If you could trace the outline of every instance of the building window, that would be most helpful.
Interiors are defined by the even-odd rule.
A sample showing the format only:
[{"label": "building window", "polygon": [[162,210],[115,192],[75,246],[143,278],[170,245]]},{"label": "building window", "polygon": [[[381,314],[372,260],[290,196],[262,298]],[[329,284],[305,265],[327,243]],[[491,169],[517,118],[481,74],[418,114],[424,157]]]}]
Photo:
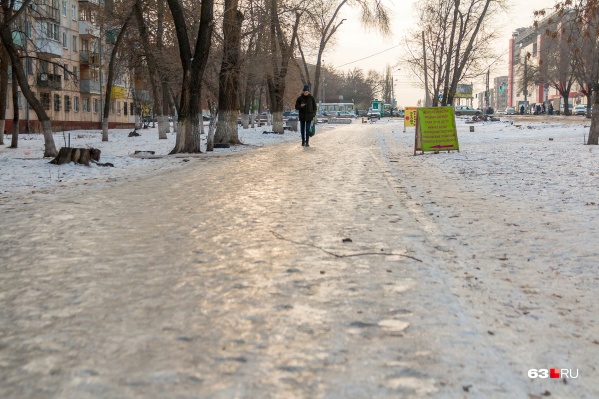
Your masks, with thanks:
[{"label": "building window", "polygon": [[537,43],[533,43],[532,54],[533,52],[532,56],[535,57],[537,56]]},{"label": "building window", "polygon": [[136,114],[135,113],[134,103],[132,101],[130,104],[130,114],[132,115]]},{"label": "building window", "polygon": [[50,110],[51,102],[50,97],[50,93],[43,93],[43,91],[40,95],[40,99],[43,107],[45,110]]},{"label": "building window", "polygon": [[54,111],[60,111],[61,107],[61,99],[59,94],[54,94]]},{"label": "building window", "polygon": [[71,108],[71,101],[70,96],[65,95],[64,98],[64,108],[65,112],[70,112]]},{"label": "building window", "polygon": [[82,99],[82,111],[85,112],[89,112],[89,98],[85,97],[83,98]]},{"label": "building window", "polygon": [[117,115],[119,115],[120,117],[121,113],[121,102],[119,101],[117,101]]},{"label": "building window", "polygon": [[77,9],[76,5],[72,5],[72,19],[73,21],[77,21]]},{"label": "building window", "polygon": [[26,73],[31,76],[32,76],[34,71],[33,64],[33,59],[29,57],[27,57],[26,67]]},{"label": "building window", "polygon": [[74,112],[79,112],[79,98],[78,96],[74,96]]},{"label": "building window", "polygon": [[73,78],[75,81],[79,80],[78,71],[79,73],[79,71],[77,66],[74,66],[73,69]]},{"label": "building window", "polygon": [[66,32],[63,32],[62,35],[62,40],[63,46],[64,48],[68,48],[68,36]]},{"label": "building window", "polygon": [[94,113],[98,113],[99,107],[99,103],[98,99],[94,99],[94,104],[93,102],[94,108]]},{"label": "building window", "polygon": [[126,117],[128,113],[127,112],[127,103],[125,102],[123,102],[123,112]]},{"label": "building window", "polygon": [[22,94],[19,90],[17,93],[17,98],[18,108],[21,109],[23,105],[22,96]]},{"label": "building window", "polygon": [[64,71],[63,69],[64,80],[67,81],[69,80],[69,68],[68,64],[64,64]]},{"label": "building window", "polygon": [[46,37],[53,40],[60,41],[60,26],[57,24],[49,22],[47,22],[46,25]]},{"label": "building window", "polygon": [[67,17],[67,1],[63,0],[62,3],[62,15],[65,17]]},{"label": "building window", "polygon": [[73,35],[72,38],[72,50],[76,52],[77,50],[78,52],[77,47],[77,39],[78,39],[76,35]]}]

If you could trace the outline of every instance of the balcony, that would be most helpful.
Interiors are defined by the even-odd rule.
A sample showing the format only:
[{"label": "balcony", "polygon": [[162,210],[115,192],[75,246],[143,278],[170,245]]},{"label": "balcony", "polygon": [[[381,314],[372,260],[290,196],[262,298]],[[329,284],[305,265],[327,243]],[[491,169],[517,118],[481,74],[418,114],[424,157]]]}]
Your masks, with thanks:
[{"label": "balcony", "polygon": [[80,51],[79,54],[79,61],[81,65],[95,66],[99,66],[100,64],[100,58],[98,53],[96,53],[88,51]]},{"label": "balcony", "polygon": [[62,75],[43,73],[39,73],[37,76],[37,86],[43,88],[49,88],[53,90],[61,90],[62,86],[61,84],[62,80]]},{"label": "balcony", "polygon": [[37,4],[32,1],[29,5],[30,12],[33,17],[39,20],[47,20],[60,21],[60,12],[59,8],[52,6],[48,4]]},{"label": "balcony", "polygon": [[101,94],[101,86],[99,81],[89,80],[81,80],[80,83],[80,93],[97,94]]},{"label": "balcony", "polygon": [[62,57],[62,44],[59,42],[48,38],[40,37],[35,39],[36,47],[36,52],[40,55],[46,55],[52,57]]},{"label": "balcony", "polygon": [[79,35],[82,37],[96,37],[96,38],[100,36],[100,33],[99,28],[89,21],[80,20],[79,23]]}]

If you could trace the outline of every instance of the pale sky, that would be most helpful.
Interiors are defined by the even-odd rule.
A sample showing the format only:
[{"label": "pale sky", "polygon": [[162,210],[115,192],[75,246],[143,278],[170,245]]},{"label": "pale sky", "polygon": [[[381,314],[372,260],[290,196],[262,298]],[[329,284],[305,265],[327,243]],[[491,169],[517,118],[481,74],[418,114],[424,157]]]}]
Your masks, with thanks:
[{"label": "pale sky", "polygon": [[[387,4],[392,4],[392,37],[384,38],[376,32],[368,31],[362,27],[357,16],[353,11],[347,10],[343,17],[347,19],[336,34],[337,42],[327,51],[323,57],[326,66],[332,66],[341,71],[351,70],[357,67],[366,71],[373,69],[383,74],[387,64],[392,66],[398,62],[402,54],[402,46],[391,48],[401,44],[405,35],[410,29],[415,27],[415,14],[412,8],[413,0],[387,0]],[[534,19],[533,11],[553,7],[556,0],[539,0],[531,1],[524,0],[516,2],[511,7],[511,11],[505,14],[498,25],[503,27],[503,38],[496,43],[497,48],[504,57],[504,66],[499,65],[496,72],[491,71],[491,81],[496,76],[507,75],[508,48],[509,40],[515,28],[532,26]],[[409,106],[415,106],[417,101],[424,98],[424,90],[412,86],[415,79],[405,70],[393,72],[395,83],[395,96],[400,107]],[[482,77],[479,82],[474,82],[474,93],[484,90],[484,80]],[[356,60],[368,57],[360,62]],[[383,52],[377,56],[373,54]]]}]

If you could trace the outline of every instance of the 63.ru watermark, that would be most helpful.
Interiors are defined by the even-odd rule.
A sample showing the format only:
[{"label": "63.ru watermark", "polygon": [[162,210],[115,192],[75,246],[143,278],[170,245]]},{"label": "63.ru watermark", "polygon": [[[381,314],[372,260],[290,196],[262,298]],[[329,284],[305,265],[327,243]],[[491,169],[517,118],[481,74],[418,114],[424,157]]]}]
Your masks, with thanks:
[{"label": "63.ru watermark", "polygon": [[578,369],[564,369],[553,368],[549,369],[528,369],[528,377],[534,379],[539,378],[546,379],[544,378],[561,379],[559,378],[567,379],[571,378],[574,379],[578,378],[579,374]]}]

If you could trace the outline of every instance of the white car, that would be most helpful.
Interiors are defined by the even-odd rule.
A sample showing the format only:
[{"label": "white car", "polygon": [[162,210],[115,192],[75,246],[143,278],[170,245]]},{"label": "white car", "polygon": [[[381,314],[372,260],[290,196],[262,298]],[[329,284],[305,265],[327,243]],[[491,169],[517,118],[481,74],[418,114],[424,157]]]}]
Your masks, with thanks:
[{"label": "white car", "polygon": [[367,114],[367,117],[372,118],[380,118],[380,112],[378,110],[374,110],[370,109]]},{"label": "white car", "polygon": [[585,115],[587,110],[587,106],[585,105],[576,105],[572,111],[572,113],[575,115]]},{"label": "white car", "polygon": [[475,109],[469,106],[463,105],[456,105],[454,108],[454,112],[456,116],[467,115],[472,115],[479,116],[483,114],[483,111],[479,109]]},{"label": "white car", "polygon": [[337,111],[335,115],[336,117],[341,118],[355,118],[356,115],[353,113],[349,111]]}]

